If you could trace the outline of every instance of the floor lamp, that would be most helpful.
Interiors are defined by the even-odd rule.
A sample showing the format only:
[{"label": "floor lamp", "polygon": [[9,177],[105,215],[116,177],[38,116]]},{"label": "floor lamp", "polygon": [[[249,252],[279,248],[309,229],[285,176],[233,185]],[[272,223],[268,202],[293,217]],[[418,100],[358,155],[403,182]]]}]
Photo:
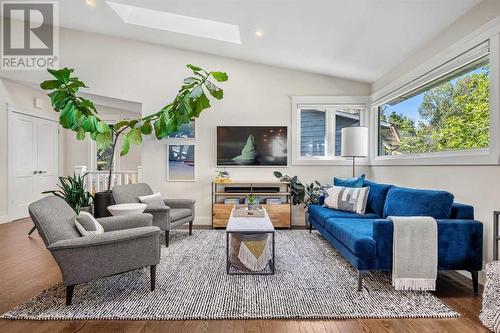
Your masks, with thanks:
[{"label": "floor lamp", "polygon": [[341,157],[352,157],[352,176],[355,177],[355,157],[368,157],[368,127],[346,127],[341,129]]}]

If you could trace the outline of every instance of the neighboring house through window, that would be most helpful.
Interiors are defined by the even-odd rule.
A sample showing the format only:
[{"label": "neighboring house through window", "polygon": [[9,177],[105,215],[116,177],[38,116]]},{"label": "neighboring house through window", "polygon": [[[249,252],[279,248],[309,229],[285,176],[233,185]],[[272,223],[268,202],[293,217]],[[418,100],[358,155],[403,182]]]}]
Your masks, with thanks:
[{"label": "neighboring house through window", "polygon": [[359,126],[365,122],[367,106],[365,97],[308,97],[298,96],[294,98],[294,107],[295,121],[293,131],[294,138],[292,141],[294,145],[293,164],[326,164],[341,160],[341,130],[345,127]]}]

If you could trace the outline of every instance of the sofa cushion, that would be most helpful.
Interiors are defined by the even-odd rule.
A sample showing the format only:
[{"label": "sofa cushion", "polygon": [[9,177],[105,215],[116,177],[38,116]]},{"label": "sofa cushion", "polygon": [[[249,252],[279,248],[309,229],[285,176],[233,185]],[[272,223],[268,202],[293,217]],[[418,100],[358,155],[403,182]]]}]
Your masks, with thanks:
[{"label": "sofa cushion", "polygon": [[330,218],[325,220],[325,229],[357,256],[364,257],[376,256],[376,243],[373,237],[373,223],[374,219],[362,219],[334,218]]},{"label": "sofa cushion", "polygon": [[446,219],[450,217],[454,196],[450,193],[445,191],[429,190],[395,187],[394,185],[388,192],[384,207],[383,216],[385,218],[389,216],[429,216],[438,219]]},{"label": "sofa cushion", "polygon": [[312,218],[319,223],[324,226],[325,224],[325,220],[329,218],[358,218],[362,219],[369,218],[380,218],[372,213],[361,214],[357,214],[352,212],[342,211],[332,209],[318,205],[309,205],[308,212]]},{"label": "sofa cushion", "polygon": [[376,183],[368,180],[364,180],[363,187],[370,187],[366,209],[366,212],[374,213],[379,216],[383,216],[384,206],[387,195],[388,192],[393,185]]},{"label": "sofa cushion", "polygon": [[336,186],[350,187],[359,188],[363,186],[363,182],[365,178],[365,177],[364,173],[363,175],[357,177],[349,178],[342,178],[334,177],[333,180],[333,185]]}]

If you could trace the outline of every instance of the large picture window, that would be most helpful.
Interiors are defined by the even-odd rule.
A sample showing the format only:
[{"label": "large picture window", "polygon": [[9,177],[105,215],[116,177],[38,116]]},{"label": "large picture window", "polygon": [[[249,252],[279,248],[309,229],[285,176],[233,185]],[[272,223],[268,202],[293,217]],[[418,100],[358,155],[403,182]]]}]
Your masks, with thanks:
[{"label": "large picture window", "polygon": [[297,107],[297,124],[298,134],[297,141],[298,159],[303,161],[326,160],[333,160],[339,158],[341,154],[341,130],[345,127],[360,126],[366,109],[366,105],[356,104],[347,105],[343,104],[333,104],[315,105],[299,104]]},{"label": "large picture window", "polygon": [[490,73],[489,56],[484,56],[428,83],[388,102],[378,106],[378,156],[430,153],[488,148],[490,141]]}]

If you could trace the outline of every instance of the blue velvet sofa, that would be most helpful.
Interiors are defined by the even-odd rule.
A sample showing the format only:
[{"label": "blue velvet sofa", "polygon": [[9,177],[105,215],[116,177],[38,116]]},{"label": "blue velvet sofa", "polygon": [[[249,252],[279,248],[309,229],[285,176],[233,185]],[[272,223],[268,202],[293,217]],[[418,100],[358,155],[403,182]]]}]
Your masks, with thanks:
[{"label": "blue velvet sofa", "polygon": [[466,270],[471,272],[474,292],[478,292],[478,271],[482,271],[483,226],[481,222],[474,220],[474,210],[472,206],[456,203],[452,194],[448,192],[405,188],[363,180],[363,187],[370,186],[365,215],[331,209],[323,206],[323,200],[317,205],[310,205],[308,209],[308,219],[310,231],[314,228],[358,270],[358,290],[362,289],[362,276],[371,270],[392,271],[393,223],[386,218],[390,216],[432,216],[437,220],[438,228],[438,270]]}]

